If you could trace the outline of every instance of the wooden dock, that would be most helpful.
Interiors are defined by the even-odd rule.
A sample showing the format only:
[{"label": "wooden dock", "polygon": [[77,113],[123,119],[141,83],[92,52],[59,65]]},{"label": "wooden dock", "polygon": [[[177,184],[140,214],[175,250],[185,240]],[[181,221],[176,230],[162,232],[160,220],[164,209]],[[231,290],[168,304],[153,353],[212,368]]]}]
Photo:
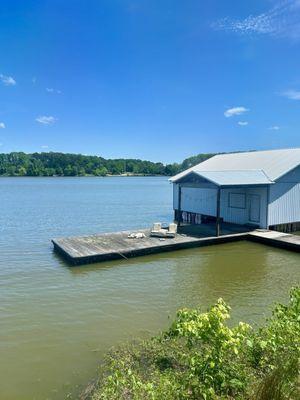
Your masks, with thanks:
[{"label": "wooden dock", "polygon": [[263,230],[257,229],[256,231],[250,232],[247,239],[272,246],[281,248],[298,252],[300,252],[300,236],[275,231],[267,230]]},{"label": "wooden dock", "polygon": [[88,236],[53,239],[54,250],[63,256],[70,264],[75,265],[86,264],[118,259],[127,259],[133,257],[183,249],[231,242],[243,240],[249,240],[273,246],[295,251],[300,252],[300,236],[292,235],[273,231],[261,230],[238,232],[229,229],[225,230],[224,234],[218,237],[210,235],[208,227],[204,228],[205,236],[193,232],[192,234],[178,233],[175,238],[168,238],[162,239],[150,236],[150,230],[139,230],[133,232],[140,232],[145,234],[145,238],[128,238],[128,235],[134,231],[126,231],[111,233],[96,234]]},{"label": "wooden dock", "polygon": [[127,237],[133,231],[125,231],[113,233],[107,233],[96,235],[55,239],[52,240],[55,250],[59,253],[69,262],[73,265],[85,264],[104,261],[124,258],[125,259],[132,257],[194,247],[204,246],[241,240],[247,236],[247,233],[237,233],[229,234],[218,237],[203,237],[191,236],[184,234],[177,234],[175,238],[168,238],[162,239],[155,237],[150,237],[150,230],[139,230],[138,232],[144,233],[146,237],[137,239]]}]

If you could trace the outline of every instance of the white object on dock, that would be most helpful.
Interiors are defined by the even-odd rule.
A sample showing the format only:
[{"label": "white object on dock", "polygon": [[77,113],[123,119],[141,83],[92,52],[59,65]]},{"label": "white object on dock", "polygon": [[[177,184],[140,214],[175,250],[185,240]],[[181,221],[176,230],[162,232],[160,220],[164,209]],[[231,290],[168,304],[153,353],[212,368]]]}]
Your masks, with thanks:
[{"label": "white object on dock", "polygon": [[169,228],[166,234],[167,237],[171,237],[174,238],[177,232],[177,224],[173,223],[172,222],[169,226]]},{"label": "white object on dock", "polygon": [[144,238],[147,236],[142,232],[139,232],[135,233],[130,233],[128,236],[128,238],[135,239],[133,238],[138,239]]},{"label": "white object on dock", "polygon": [[162,224],[160,223],[154,223],[151,231],[150,236],[154,237],[158,237],[162,238],[166,237],[167,238],[174,238],[177,232],[177,224],[173,223],[171,223],[167,229],[162,228]]},{"label": "white object on dock", "polygon": [[150,236],[155,237],[166,237],[166,229],[162,229],[162,224],[159,222],[155,222],[157,223],[154,223],[150,233]]},{"label": "white object on dock", "polygon": [[162,224],[159,222],[157,222],[153,224],[152,231],[155,232],[153,231],[157,232],[161,230],[162,228]]}]

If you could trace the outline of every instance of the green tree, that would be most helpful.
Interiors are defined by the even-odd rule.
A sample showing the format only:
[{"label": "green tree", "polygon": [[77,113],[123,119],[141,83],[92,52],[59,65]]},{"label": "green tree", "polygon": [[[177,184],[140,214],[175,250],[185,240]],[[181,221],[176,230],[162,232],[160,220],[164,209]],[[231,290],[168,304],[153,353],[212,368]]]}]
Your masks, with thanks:
[{"label": "green tree", "polygon": [[25,167],[24,166],[20,166],[17,172],[17,174],[20,176],[25,176],[27,175],[27,171]]},{"label": "green tree", "polygon": [[106,176],[108,173],[107,169],[104,167],[100,168],[99,168],[95,170],[95,175],[98,176]]},{"label": "green tree", "polygon": [[122,174],[126,172],[132,174],[157,175],[174,175],[180,171],[204,160],[212,156],[212,154],[201,154],[184,160],[182,164],[169,164],[166,166],[161,163],[154,163],[149,161],[137,159],[106,159],[96,156],[87,156],[79,154],[75,154],[54,152],[47,152],[27,154],[20,152],[13,152],[8,154],[0,153],[0,175],[8,175],[13,176],[17,175],[38,176],[50,176],[54,175],[63,176],[76,176],[91,175]]}]

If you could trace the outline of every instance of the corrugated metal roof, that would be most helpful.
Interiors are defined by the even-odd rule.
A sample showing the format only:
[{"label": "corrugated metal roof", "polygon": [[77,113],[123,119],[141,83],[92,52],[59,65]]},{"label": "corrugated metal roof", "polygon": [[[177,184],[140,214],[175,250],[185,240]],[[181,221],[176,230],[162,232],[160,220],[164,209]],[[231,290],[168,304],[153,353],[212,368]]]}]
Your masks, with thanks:
[{"label": "corrugated metal roof", "polygon": [[170,179],[173,183],[174,182],[192,172],[198,173],[205,172],[217,172],[226,171],[232,174],[232,180],[236,179],[233,175],[233,171],[248,172],[249,176],[247,179],[248,184],[255,184],[254,181],[250,183],[251,179],[257,179],[258,177],[249,171],[260,170],[269,178],[269,182],[274,181],[293,169],[300,165],[300,148],[296,148],[294,149],[271,150],[265,151],[257,151],[240,153],[236,153],[217,155],[205,161],[178,174]]},{"label": "corrugated metal roof", "polygon": [[262,170],[250,170],[238,171],[232,170],[234,171],[201,171],[193,172],[198,175],[219,186],[238,185],[254,185],[269,184],[273,183],[265,174]]}]

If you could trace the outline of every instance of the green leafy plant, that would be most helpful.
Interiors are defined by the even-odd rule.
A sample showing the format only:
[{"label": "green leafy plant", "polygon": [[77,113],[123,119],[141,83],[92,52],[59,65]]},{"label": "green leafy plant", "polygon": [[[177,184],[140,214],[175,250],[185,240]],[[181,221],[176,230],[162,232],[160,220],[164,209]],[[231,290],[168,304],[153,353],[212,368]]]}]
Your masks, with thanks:
[{"label": "green leafy plant", "polygon": [[141,399],[152,400],[174,400],[195,399],[214,400],[218,399],[287,400],[295,400],[300,398],[299,384],[300,336],[300,287],[291,289],[289,304],[275,306],[271,317],[262,328],[255,331],[247,324],[242,322],[231,328],[227,324],[230,314],[230,307],[221,299],[204,313],[197,309],[185,309],[179,310],[174,321],[168,331],[152,339],[120,347],[109,355],[100,369],[98,383],[91,396],[93,400]]}]

